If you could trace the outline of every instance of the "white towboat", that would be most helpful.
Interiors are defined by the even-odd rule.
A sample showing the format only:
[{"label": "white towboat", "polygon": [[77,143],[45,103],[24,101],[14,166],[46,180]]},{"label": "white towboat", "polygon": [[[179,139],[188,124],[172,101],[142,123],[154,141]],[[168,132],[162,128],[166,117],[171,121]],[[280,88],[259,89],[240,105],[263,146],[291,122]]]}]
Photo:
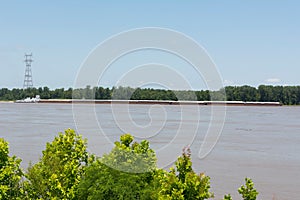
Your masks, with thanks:
[{"label": "white towboat", "polygon": [[36,95],[35,99],[34,97],[32,98],[28,97],[24,99],[20,100],[16,100],[15,103],[36,103],[40,101],[40,95]]}]

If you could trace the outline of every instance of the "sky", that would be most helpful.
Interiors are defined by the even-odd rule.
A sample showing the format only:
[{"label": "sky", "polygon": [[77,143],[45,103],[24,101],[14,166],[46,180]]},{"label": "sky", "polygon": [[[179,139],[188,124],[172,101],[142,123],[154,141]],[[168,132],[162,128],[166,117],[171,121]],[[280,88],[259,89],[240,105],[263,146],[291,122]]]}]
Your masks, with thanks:
[{"label": "sky", "polygon": [[[0,12],[0,88],[23,88],[25,65],[24,61],[24,53],[33,53],[32,73],[34,87],[66,88],[73,87],[80,68],[92,51],[101,43],[112,36],[128,30],[146,27],[157,27],[170,29],[181,33],[193,39],[204,48],[215,64],[224,85],[250,85],[256,87],[261,84],[280,85],[300,85],[300,2],[288,0],[219,1],[215,0],[205,1],[106,1],[55,1],[19,1],[1,1]],[[150,51],[144,51],[143,53],[137,52],[120,59],[109,68],[108,72],[98,83],[103,86],[108,87],[115,86],[122,75],[136,66],[153,62],[165,64],[174,69],[187,80],[193,89],[205,89],[205,80],[191,70],[191,66],[164,52]]]}]

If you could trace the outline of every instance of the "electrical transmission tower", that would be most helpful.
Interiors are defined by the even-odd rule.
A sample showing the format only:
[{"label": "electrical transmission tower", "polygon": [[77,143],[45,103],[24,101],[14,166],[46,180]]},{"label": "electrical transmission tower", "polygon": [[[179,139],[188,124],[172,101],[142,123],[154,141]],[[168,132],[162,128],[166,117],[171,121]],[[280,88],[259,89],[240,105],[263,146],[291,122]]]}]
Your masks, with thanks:
[{"label": "electrical transmission tower", "polygon": [[32,53],[30,54],[25,54],[25,58],[24,62],[26,63],[26,66],[24,80],[23,87],[24,89],[33,87],[32,75],[31,68],[31,63],[33,62],[32,57]]}]

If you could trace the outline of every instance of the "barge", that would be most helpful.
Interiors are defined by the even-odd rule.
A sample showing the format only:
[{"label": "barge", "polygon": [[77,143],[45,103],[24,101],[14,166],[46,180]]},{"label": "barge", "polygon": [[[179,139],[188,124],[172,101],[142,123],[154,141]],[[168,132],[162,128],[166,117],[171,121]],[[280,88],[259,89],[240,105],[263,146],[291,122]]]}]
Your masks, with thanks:
[{"label": "barge", "polygon": [[179,101],[157,100],[99,100],[79,99],[41,99],[36,103],[52,103],[81,104],[148,104],[169,105],[220,105],[225,106],[223,105],[230,106],[281,106],[283,105],[279,102],[255,102],[233,101]]}]

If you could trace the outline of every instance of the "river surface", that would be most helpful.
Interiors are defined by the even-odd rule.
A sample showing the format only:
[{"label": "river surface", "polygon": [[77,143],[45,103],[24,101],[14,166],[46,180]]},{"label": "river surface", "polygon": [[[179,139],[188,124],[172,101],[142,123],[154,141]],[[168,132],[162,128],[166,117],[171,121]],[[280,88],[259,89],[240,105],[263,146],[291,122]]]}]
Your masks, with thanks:
[{"label": "river surface", "polygon": [[100,156],[110,150],[121,134],[129,132],[135,136],[137,140],[146,139],[150,141],[150,145],[157,153],[159,167],[169,168],[174,160],[181,154],[181,149],[189,145],[192,151],[193,167],[196,172],[202,172],[211,177],[211,184],[212,190],[215,194],[215,199],[221,199],[224,194],[231,193],[234,199],[241,199],[237,192],[238,187],[244,184],[244,178],[249,177],[253,179],[255,186],[260,193],[257,199],[277,199],[298,200],[300,184],[300,107],[295,106],[291,107],[286,106],[280,107],[251,107],[231,106],[226,108],[226,117],[224,123],[221,118],[216,123],[224,125],[216,144],[206,157],[202,158],[198,156],[206,135],[210,134],[209,127],[214,126],[211,121],[212,112],[209,106],[171,106],[131,105],[93,105],[93,113],[90,113],[90,105],[77,105],[75,114],[72,104],[26,104],[0,103],[0,136],[6,139],[10,144],[10,155],[16,155],[22,159],[22,166],[25,170],[30,162],[34,163],[38,161],[47,142],[51,142],[56,135],[68,128],[74,129],[88,139],[88,150]]}]

